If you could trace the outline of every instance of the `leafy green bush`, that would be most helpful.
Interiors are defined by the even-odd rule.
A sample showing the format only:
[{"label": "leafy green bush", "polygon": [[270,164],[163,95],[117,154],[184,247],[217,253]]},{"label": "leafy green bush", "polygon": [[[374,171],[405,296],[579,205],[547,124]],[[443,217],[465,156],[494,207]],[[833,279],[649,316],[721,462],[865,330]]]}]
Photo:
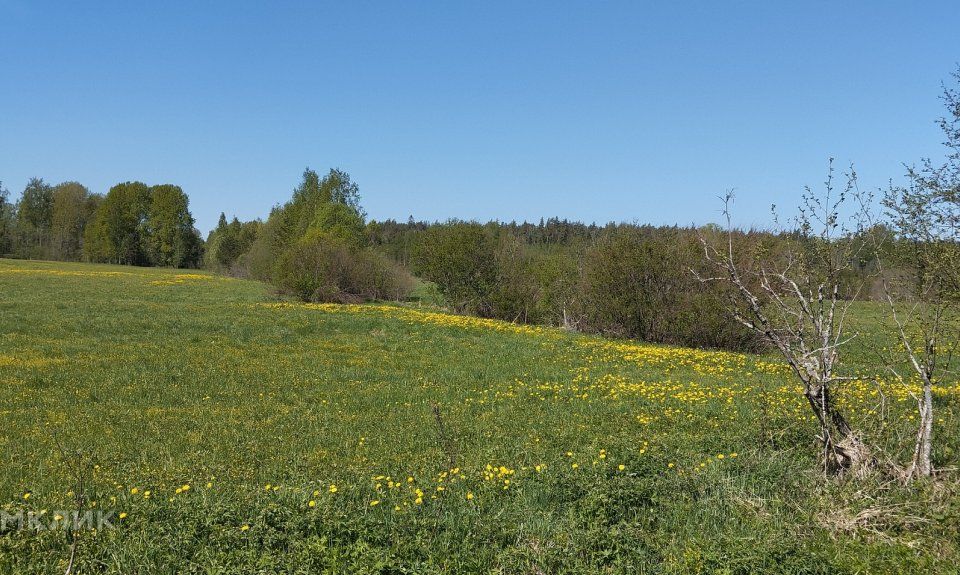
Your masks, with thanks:
[{"label": "leafy green bush", "polygon": [[456,311],[476,314],[486,317],[491,316],[493,311],[490,298],[497,281],[496,248],[496,239],[483,225],[466,222],[451,222],[445,225],[433,226],[424,232],[414,252],[414,269],[426,279],[435,282],[445,298]]},{"label": "leafy green bush", "polygon": [[344,240],[328,234],[311,234],[284,253],[276,263],[273,281],[281,291],[305,301],[318,302],[354,303],[376,299],[403,300],[413,289],[413,278],[397,264],[372,250],[354,247]]},{"label": "leafy green bush", "polygon": [[759,342],[755,336],[731,318],[725,304],[723,285],[699,282],[692,271],[701,265],[700,243],[694,231],[677,229],[649,231],[642,228],[622,228],[602,238],[589,249],[585,256],[580,287],[581,327],[587,331],[615,336],[691,346],[746,350],[758,350]]}]

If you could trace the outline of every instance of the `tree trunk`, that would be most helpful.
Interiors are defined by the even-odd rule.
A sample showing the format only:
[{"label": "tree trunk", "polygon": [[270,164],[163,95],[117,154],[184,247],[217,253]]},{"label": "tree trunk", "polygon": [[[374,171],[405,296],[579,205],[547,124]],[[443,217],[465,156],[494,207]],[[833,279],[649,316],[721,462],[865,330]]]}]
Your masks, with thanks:
[{"label": "tree trunk", "polygon": [[805,391],[805,395],[821,426],[821,440],[823,444],[824,466],[827,473],[842,473],[859,467],[865,459],[866,447],[852,429],[842,414],[833,404],[833,399],[828,387],[822,384],[808,384]]},{"label": "tree trunk", "polygon": [[915,454],[915,468],[918,475],[927,477],[932,474],[932,425],[933,421],[932,388],[929,383],[925,383],[923,387],[923,396],[921,401],[920,416],[920,423]]}]

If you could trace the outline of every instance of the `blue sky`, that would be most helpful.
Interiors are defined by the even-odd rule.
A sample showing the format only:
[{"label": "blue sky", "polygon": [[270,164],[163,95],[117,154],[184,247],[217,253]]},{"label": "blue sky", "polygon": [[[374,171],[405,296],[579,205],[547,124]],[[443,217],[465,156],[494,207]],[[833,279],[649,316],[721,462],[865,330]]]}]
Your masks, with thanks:
[{"label": "blue sky", "polygon": [[271,206],[288,199],[304,167],[346,169],[359,184],[365,208],[373,218],[537,220],[545,215],[600,222],[701,223],[718,220],[718,196],[730,187],[738,190],[737,223],[768,225],[770,204],[791,205],[804,185],[822,182],[828,157],[856,165],[863,188],[876,188],[903,174],[902,163],[940,154],[940,85],[960,62],[960,11],[954,2],[717,2],[648,4],[639,2],[345,2],[338,4],[279,2],[49,2],[41,0],[0,0],[0,179],[16,197],[31,175],[51,181],[78,180],[98,193],[123,180],[180,184],[189,195],[198,227],[206,233],[222,210],[245,219],[266,216]]}]

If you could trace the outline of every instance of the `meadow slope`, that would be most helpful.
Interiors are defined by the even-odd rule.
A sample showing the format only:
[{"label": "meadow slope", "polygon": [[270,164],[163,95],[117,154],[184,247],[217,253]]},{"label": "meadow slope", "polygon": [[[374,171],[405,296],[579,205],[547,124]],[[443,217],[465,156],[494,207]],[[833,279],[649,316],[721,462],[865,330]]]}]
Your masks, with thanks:
[{"label": "meadow slope", "polygon": [[[816,470],[815,426],[788,373],[775,358],[637,344],[390,305],[307,305],[279,301],[260,283],[176,270],[0,260],[0,504],[7,515],[43,511],[47,526],[59,510],[72,509],[83,477],[84,507],[115,511],[115,528],[81,532],[75,552],[78,573],[599,573],[818,573],[955,572],[960,555],[960,504],[956,477],[908,489],[875,477],[861,482],[825,480]],[[910,436],[911,401],[901,386],[878,387],[866,374],[841,392],[842,403],[855,422],[883,410],[883,426],[872,430],[890,457],[899,457]],[[6,528],[0,529],[0,573],[63,573],[71,551],[64,531]],[[960,386],[954,384],[937,392],[939,467],[958,465]],[[870,309],[862,308],[862,325],[871,326]]]}]

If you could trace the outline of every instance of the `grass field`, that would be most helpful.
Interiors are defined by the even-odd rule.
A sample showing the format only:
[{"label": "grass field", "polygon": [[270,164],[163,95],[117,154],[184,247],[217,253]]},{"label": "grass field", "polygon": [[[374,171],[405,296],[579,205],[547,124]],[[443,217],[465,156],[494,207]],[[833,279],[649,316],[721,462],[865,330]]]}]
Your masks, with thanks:
[{"label": "grass field", "polygon": [[[76,548],[76,573],[701,573],[839,573],[956,572],[960,557],[960,488],[950,471],[939,482],[905,488],[877,477],[861,481],[825,480],[817,471],[813,424],[790,376],[774,358],[635,344],[438,313],[416,307],[304,305],[279,301],[263,284],[175,270],[0,260],[0,502],[6,515],[43,511],[46,519],[73,506],[82,475],[87,507],[114,511],[115,528],[81,532]],[[883,409],[883,427],[870,429],[893,458],[910,442],[912,405],[901,386],[878,387],[865,376],[842,391],[842,403],[855,421]],[[65,531],[7,528],[0,535],[0,572],[63,573],[71,552]],[[960,387],[955,384],[937,392],[938,467],[960,464]],[[857,316],[865,332],[876,326],[878,311],[862,305]],[[859,350],[859,363],[867,366],[868,349]],[[881,344],[874,332],[862,340]]]}]

